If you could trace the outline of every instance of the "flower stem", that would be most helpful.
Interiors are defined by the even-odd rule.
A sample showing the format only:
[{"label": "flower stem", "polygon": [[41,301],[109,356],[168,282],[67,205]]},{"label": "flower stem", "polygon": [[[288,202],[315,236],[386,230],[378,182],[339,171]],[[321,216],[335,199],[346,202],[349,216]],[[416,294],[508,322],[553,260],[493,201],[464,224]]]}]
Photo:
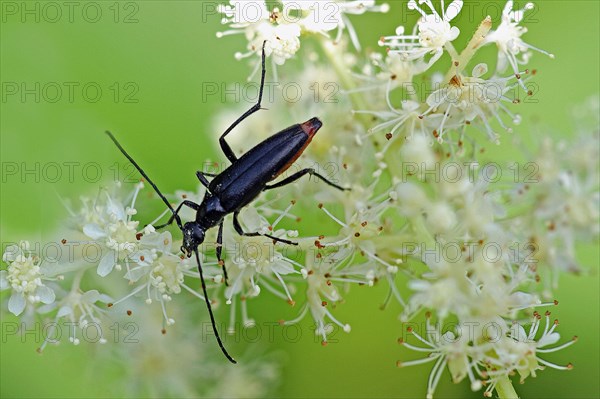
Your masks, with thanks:
[{"label": "flower stem", "polygon": [[456,50],[452,44],[451,42],[447,42],[444,46],[444,47],[449,54],[451,56],[452,60],[456,60],[460,57],[459,56]]},{"label": "flower stem", "polygon": [[80,284],[83,276],[85,272],[85,270],[79,270],[75,276],[72,283],[71,288],[71,293],[75,293],[79,291],[80,289]]},{"label": "flower stem", "polygon": [[504,376],[499,378],[495,389],[500,399],[518,399],[519,397],[514,388],[511,381],[508,376]]},{"label": "flower stem", "polygon": [[492,26],[492,21],[490,16],[487,16],[480,24],[469,42],[458,58],[453,60],[453,63],[446,75],[444,79],[445,82],[449,82],[454,75],[459,75],[466,67],[477,50],[478,50]]}]

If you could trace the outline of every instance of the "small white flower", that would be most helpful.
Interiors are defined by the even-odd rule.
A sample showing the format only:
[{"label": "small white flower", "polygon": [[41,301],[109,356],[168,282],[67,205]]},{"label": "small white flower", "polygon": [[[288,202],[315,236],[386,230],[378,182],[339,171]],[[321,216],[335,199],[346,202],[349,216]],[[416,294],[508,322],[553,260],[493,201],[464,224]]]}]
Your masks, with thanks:
[{"label": "small white flower", "polygon": [[381,151],[384,154],[393,143],[398,132],[402,133],[401,137],[412,137],[415,132],[421,133],[424,127],[420,110],[420,103],[410,100],[403,100],[401,108],[394,108],[388,98],[387,104],[388,110],[384,111],[356,110],[353,113],[360,114],[370,114],[384,121],[368,129],[368,136],[379,132],[384,131],[388,142]]},{"label": "small white flower", "polygon": [[[285,280],[294,275],[300,276],[301,264],[285,256],[285,252],[279,249],[287,249],[280,244],[275,244],[271,238],[260,236],[241,236],[232,229],[228,229],[225,233],[224,249],[223,253],[227,255],[226,265],[229,277],[229,286],[225,290],[225,296],[230,304],[236,295],[243,298],[256,296],[262,291],[259,284],[272,293],[293,305],[295,302],[292,297],[292,293]],[[272,224],[259,214],[254,207],[247,207],[240,216],[245,231],[259,232],[284,239],[289,239],[287,231],[276,229],[277,224],[284,219],[294,204],[290,204]],[[277,285],[283,289],[283,293],[276,289]]]},{"label": "small white flower", "polygon": [[179,267],[181,263],[179,257],[169,254],[156,260],[157,265],[153,267],[150,276],[150,283],[157,289],[160,294],[168,294],[173,293],[177,294],[181,292],[181,286],[184,282],[184,273]]},{"label": "small white flower", "polygon": [[217,8],[224,16],[221,23],[230,25],[231,29],[217,33],[217,37],[243,33],[248,41],[248,52],[244,53],[239,52],[234,55],[238,60],[255,54],[260,55],[262,50],[262,43],[266,40],[265,51],[266,56],[272,56],[275,63],[281,66],[288,59],[292,58],[300,48],[300,36],[304,33],[318,33],[328,36],[328,32],[337,29],[336,43],[340,42],[343,32],[347,30],[356,48],[360,48],[357,35],[347,15],[358,15],[369,11],[380,12],[387,12],[389,8],[388,4],[376,5],[374,0],[351,1],[329,0],[301,1],[283,1],[283,8],[275,7],[269,12],[264,1],[230,1],[230,5]]},{"label": "small white flower", "polygon": [[452,382],[457,383],[468,377],[473,391],[481,389],[483,379],[479,368],[478,362],[484,355],[487,346],[477,344],[476,337],[481,335],[481,325],[475,322],[471,322],[467,324],[453,324],[458,331],[442,331],[442,323],[431,324],[431,314],[427,312],[425,330],[422,334],[409,325],[406,332],[417,339],[423,346],[413,345],[403,338],[398,339],[399,344],[414,351],[428,354],[424,358],[408,361],[397,361],[397,367],[405,367],[423,364],[435,361],[428,378],[426,398],[431,399],[444,371],[447,367],[452,377]]},{"label": "small white flower", "polygon": [[577,337],[563,344],[549,348],[546,346],[555,344],[561,338],[554,330],[558,324],[556,320],[550,328],[549,312],[546,312],[546,326],[541,336],[537,338],[541,317],[538,312],[534,312],[534,321],[528,332],[518,323],[509,324],[504,319],[497,317],[486,322],[476,319],[465,319],[450,323],[456,331],[449,330],[443,331],[441,322],[432,325],[430,312],[426,314],[426,324],[424,333],[420,333],[410,325],[406,331],[420,342],[421,346],[414,345],[401,338],[397,341],[403,346],[414,351],[428,354],[423,358],[410,361],[397,361],[397,367],[413,366],[435,361],[428,380],[427,398],[432,398],[436,387],[446,366],[455,384],[467,377],[470,381],[472,390],[477,391],[486,386],[484,396],[490,397],[500,378],[512,375],[516,370],[521,376],[521,382],[530,375],[535,377],[535,372],[547,366],[560,370],[571,370],[573,365],[560,366],[540,358],[538,354],[554,352],[565,348],[576,342]]},{"label": "small white flower", "polygon": [[575,335],[571,340],[559,345],[554,345],[560,340],[560,334],[554,331],[558,325],[558,320],[550,321],[550,312],[545,312],[545,326],[542,334],[538,337],[540,329],[542,316],[536,311],[533,315],[533,320],[527,332],[521,323],[514,322],[510,328],[510,334],[494,343],[494,354],[487,359],[489,371],[484,372],[484,376],[490,378],[484,396],[491,397],[499,378],[505,376],[513,374],[516,370],[519,374],[521,384],[529,376],[536,377],[536,371],[549,367],[558,370],[572,370],[574,366],[570,363],[564,366],[542,359],[539,355],[559,351],[574,344],[579,339]]},{"label": "small white flower", "polygon": [[267,42],[264,47],[266,56],[272,56],[275,63],[281,66],[288,59],[294,56],[300,47],[301,26],[297,23],[291,21],[282,15],[278,7],[269,12],[263,1],[232,1],[230,6],[221,6],[217,9],[225,16],[221,23],[228,24],[232,29],[217,33],[217,37],[221,37],[234,34],[244,34],[248,41],[246,54],[239,52],[235,54],[236,59],[241,59],[256,54],[260,56],[263,46],[263,42]]},{"label": "small white flower", "polygon": [[[106,304],[110,303],[111,299],[108,295],[99,293],[98,290],[81,291],[78,286],[80,278],[76,276],[74,286],[68,294],[55,304],[58,310],[44,341],[37,351],[42,352],[48,343],[53,342],[55,338],[60,336],[60,333],[55,333],[56,328],[61,328],[58,324],[64,319],[69,322],[69,341],[75,345],[80,343],[77,332],[79,329],[82,334],[87,334],[86,330],[90,325],[94,325],[93,329],[98,335],[94,338],[95,342],[102,344],[108,342],[103,333],[106,324],[102,324],[102,317],[106,316]],[[97,306],[98,302],[103,305]]]},{"label": "small white flower", "polygon": [[139,222],[131,219],[138,212],[134,208],[138,193],[143,187],[143,183],[138,183],[135,188],[130,205],[125,207],[116,195],[112,195],[103,189],[91,208],[84,202],[84,206],[75,222],[86,236],[100,245],[104,253],[97,269],[97,274],[103,277],[109,274],[121,260],[128,264],[130,256],[138,250],[140,234],[136,231]]},{"label": "small white flower", "polygon": [[[141,251],[143,259],[137,261],[124,276],[131,284],[137,283],[128,294],[110,304],[111,307],[124,302],[130,298],[139,294],[146,294],[145,303],[149,305],[156,301],[160,304],[165,325],[171,325],[175,322],[167,313],[166,304],[172,300],[172,294],[181,294],[182,288],[203,301],[204,297],[185,282],[185,277],[199,279],[199,275],[195,261],[185,257],[181,257],[171,253],[170,233],[165,232],[157,237],[149,237],[154,241],[159,241],[163,245],[156,244],[157,249],[147,252]],[[210,264],[203,264],[203,272],[205,279],[212,280],[216,272],[214,267]]]},{"label": "small white flower", "polygon": [[600,173],[598,167],[600,155],[598,133],[584,134],[572,145],[546,138],[541,142],[536,155],[529,165],[536,169],[524,171],[530,175],[524,183],[518,184],[511,200],[519,202],[534,201],[536,205],[534,210],[511,220],[514,229],[520,232],[521,242],[528,242],[534,250],[531,254],[530,261],[534,261],[541,274],[549,274],[550,278],[544,281],[547,289],[546,296],[551,296],[558,283],[558,272],[579,273],[582,268],[577,258],[576,243],[597,239],[600,232],[600,194],[599,189]]},{"label": "small white flower", "polygon": [[[515,74],[519,74],[519,65],[526,63],[528,50],[535,50],[554,58],[554,55],[524,42],[520,37],[527,32],[527,28],[519,26],[524,17],[525,11],[533,9],[535,4],[528,2],[522,10],[513,10],[513,1],[509,0],[506,4],[503,10],[501,23],[498,28],[487,35],[484,40],[484,44],[491,43],[496,43],[499,49],[497,71],[504,71],[509,63]],[[524,55],[522,59],[517,58],[520,54]]]},{"label": "small white flower", "polygon": [[[330,218],[340,226],[339,233],[331,237],[318,236],[314,243],[314,247],[305,260],[306,272],[302,272],[307,284],[306,291],[307,300],[297,318],[283,322],[286,325],[295,323],[304,317],[309,311],[316,324],[315,333],[321,337],[323,346],[327,343],[327,335],[333,332],[334,324],[346,333],[352,329],[349,325],[338,320],[330,310],[336,304],[342,301],[341,288],[353,284],[372,286],[380,279],[386,279],[389,285],[389,293],[386,303],[393,297],[403,303],[393,281],[398,268],[386,261],[389,251],[382,236],[383,226],[381,215],[388,208],[389,198],[373,198],[373,187],[363,188],[355,185],[352,191],[343,195],[340,199],[344,207],[344,216],[340,219],[327,209],[322,203],[318,207]],[[355,263],[356,253],[361,253],[367,260],[362,263]]]},{"label": "small white flower", "polygon": [[430,9],[433,14],[428,14],[418,6],[416,0],[411,0],[408,4],[408,8],[417,10],[422,16],[418,23],[419,31],[419,38],[420,44],[424,47],[429,47],[434,49],[441,48],[448,42],[457,38],[460,32],[458,28],[450,26],[450,22],[460,13],[464,1],[456,0],[449,4],[447,9],[442,11],[442,17],[437,13],[430,0],[419,0],[420,4],[425,3]]},{"label": "small white flower", "polygon": [[[339,303],[342,299],[339,288],[335,283],[344,281],[353,282],[359,282],[351,277],[343,275],[335,267],[336,262],[323,261],[320,257],[311,257],[305,261],[307,266],[306,289],[306,302],[301,309],[298,316],[294,320],[280,321],[282,325],[290,325],[299,322],[309,311],[316,324],[315,334],[321,337],[322,346],[327,344],[327,335],[333,333],[333,325],[329,322],[332,322],[345,332],[350,332],[351,328],[349,324],[339,321],[332,313],[329,309]],[[351,251],[342,251],[347,255],[351,255]],[[353,272],[348,270],[349,274]]]},{"label": "small white flower", "polygon": [[360,45],[357,34],[347,15],[359,15],[369,12],[377,12],[386,13],[389,9],[389,5],[385,3],[380,5],[376,5],[374,0],[356,0],[352,1],[340,0],[291,1],[291,0],[283,0],[283,8],[288,14],[292,10],[299,10],[302,14],[302,18],[298,21],[304,30],[309,32],[320,33],[328,36],[328,32],[338,29],[334,42],[338,44],[341,40],[343,32],[347,29],[353,44],[357,50],[360,50]]},{"label": "small white flower", "polygon": [[40,259],[29,251],[29,243],[26,241],[21,241],[19,245],[11,245],[6,248],[2,258],[4,262],[8,264],[7,270],[0,271],[0,290],[12,289],[12,293],[8,303],[8,310],[16,316],[20,315],[25,309],[28,304],[33,305],[41,303],[48,305],[54,303],[56,296],[54,291],[43,283],[46,278],[40,267]]},{"label": "small white flower", "polygon": [[[423,175],[426,171],[435,170],[435,163],[437,159],[432,147],[433,141],[421,134],[416,134],[406,139],[406,143],[401,147],[400,154],[404,163],[407,165],[406,170],[411,171],[408,173],[417,173],[419,177],[423,177]],[[409,165],[412,169],[408,169]]]},{"label": "small white flower", "polygon": [[284,24],[274,25],[264,22],[255,27],[254,37],[249,37],[248,49],[251,50],[247,54],[238,53],[234,56],[238,59],[246,57],[253,53],[261,54],[263,41],[266,41],[265,48],[265,54],[272,57],[274,61],[277,65],[283,65],[285,61],[293,57],[300,48],[300,27],[296,24]]},{"label": "small white flower", "polygon": [[[328,255],[327,261],[335,271],[328,274],[339,274],[343,277],[339,281],[362,284],[373,285],[375,280],[384,277],[390,281],[393,277],[390,272],[395,267],[389,262],[394,262],[396,258],[389,258],[380,254],[390,255],[383,233],[385,222],[382,216],[389,209],[390,203],[396,193],[391,192],[383,196],[374,195],[376,181],[367,187],[354,186],[351,191],[343,194],[339,200],[344,207],[343,217],[337,217],[323,204],[319,204],[319,208],[330,218],[340,226],[338,234],[331,237],[319,237],[314,244],[317,249],[334,250],[334,252]],[[367,263],[355,265],[347,264],[352,258],[356,250],[368,259]],[[380,172],[385,168],[385,163],[378,164]]]},{"label": "small white flower", "polygon": [[422,16],[417,23],[418,33],[414,32],[407,36],[403,26],[398,27],[394,36],[382,37],[379,43],[390,48],[392,52],[397,52],[403,56],[406,60],[418,60],[424,58],[428,53],[433,55],[427,63],[427,68],[434,64],[442,56],[445,46],[457,38],[460,32],[458,28],[449,24],[461,11],[463,4],[463,0],[455,0],[449,4],[446,10],[442,10],[442,16],[438,14],[430,0],[419,0],[419,4],[426,4],[432,13],[430,14],[420,7],[415,0],[408,1],[408,8],[412,10],[417,10]]},{"label": "small white flower", "polygon": [[420,60],[409,61],[404,56],[397,52],[386,52],[385,57],[379,53],[373,53],[369,55],[371,64],[363,69],[363,74],[356,76],[361,80],[368,82],[354,91],[365,91],[385,87],[387,98],[394,89],[411,83],[415,75],[424,72],[427,68],[427,64]]},{"label": "small white flower", "polygon": [[150,223],[138,232],[139,221],[133,219],[137,213],[135,203],[140,191],[144,187],[142,183],[137,183],[133,192],[128,195],[131,199],[128,206],[123,205],[121,198],[122,194],[118,189],[112,194],[105,189],[101,190],[99,196],[92,207],[87,206],[84,200],[84,207],[74,221],[78,229],[96,245],[101,249],[103,254],[97,266],[97,274],[102,277],[106,276],[116,269],[120,270],[124,263],[126,270],[126,277],[132,282],[137,281],[141,275],[147,273],[143,267],[151,264],[157,257],[156,252],[171,252],[172,238],[169,232],[157,232]]},{"label": "small white flower", "polygon": [[457,217],[455,212],[449,204],[440,201],[432,204],[424,209],[427,215],[426,223],[432,233],[437,234],[450,232],[457,222]]},{"label": "small white flower", "polygon": [[401,214],[409,218],[414,218],[422,216],[423,209],[430,201],[422,187],[412,182],[404,182],[397,185],[394,189],[393,193],[399,204],[398,209]]},{"label": "small white flower", "polygon": [[471,77],[459,75],[453,76],[449,83],[428,96],[426,101],[429,108],[422,113],[425,118],[434,118],[430,123],[435,125],[433,134],[439,142],[443,142],[445,129],[455,130],[467,123],[482,123],[490,139],[495,143],[499,143],[498,136],[492,128],[490,123],[493,118],[508,132],[512,132],[512,128],[508,127],[501,118],[501,114],[508,114],[514,124],[520,123],[520,116],[512,113],[503,103],[514,103],[511,99],[507,98],[506,93],[512,88],[507,82],[514,77],[504,78],[492,78],[488,80],[481,78],[487,71],[487,64],[479,64],[474,67]]}]

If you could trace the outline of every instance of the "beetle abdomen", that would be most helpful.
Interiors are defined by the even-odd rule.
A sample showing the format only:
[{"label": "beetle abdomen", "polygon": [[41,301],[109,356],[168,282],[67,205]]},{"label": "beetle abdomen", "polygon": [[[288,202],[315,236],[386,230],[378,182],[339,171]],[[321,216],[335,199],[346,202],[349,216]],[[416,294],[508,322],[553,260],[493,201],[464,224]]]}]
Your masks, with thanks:
[{"label": "beetle abdomen", "polygon": [[249,203],[263,190],[267,183],[288,169],[291,165],[302,153],[316,132],[321,127],[321,123],[317,118],[313,118],[305,123],[291,126],[279,132],[260,143],[241,156],[238,160],[211,181],[209,188],[210,192],[219,197],[222,204],[227,204],[227,211],[237,210]]}]

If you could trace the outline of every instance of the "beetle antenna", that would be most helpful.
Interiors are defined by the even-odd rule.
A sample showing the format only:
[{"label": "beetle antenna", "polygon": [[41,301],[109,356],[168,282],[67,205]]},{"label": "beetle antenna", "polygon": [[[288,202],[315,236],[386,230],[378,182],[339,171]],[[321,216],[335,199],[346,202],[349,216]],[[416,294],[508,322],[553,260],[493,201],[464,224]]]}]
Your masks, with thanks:
[{"label": "beetle antenna", "polygon": [[204,296],[209,313],[214,333],[216,337],[218,343],[223,353],[226,357],[231,363],[236,364],[236,360],[231,357],[225,348],[220,338],[216,325],[209,298],[208,297],[205,282],[203,275],[199,254],[197,248],[195,248],[194,251],[196,258],[202,286]]},{"label": "beetle antenna", "polygon": [[131,163],[140,173],[147,182],[152,186],[155,191],[171,211],[176,219],[180,228],[182,228],[181,220],[175,211],[172,206],[166,198],[161,192],[156,185],[148,176],[143,170],[125,150],[110,131],[105,132],[118,148],[121,152]]}]

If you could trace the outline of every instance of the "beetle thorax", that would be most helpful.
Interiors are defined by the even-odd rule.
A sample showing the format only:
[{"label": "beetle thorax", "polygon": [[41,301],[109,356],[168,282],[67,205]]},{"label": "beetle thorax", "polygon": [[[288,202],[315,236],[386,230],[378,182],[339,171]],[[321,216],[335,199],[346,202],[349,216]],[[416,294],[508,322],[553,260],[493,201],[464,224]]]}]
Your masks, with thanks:
[{"label": "beetle thorax", "polygon": [[219,199],[219,198],[207,192],[202,202],[196,216],[196,223],[200,225],[205,231],[220,224],[223,219],[228,212],[223,208]]}]

